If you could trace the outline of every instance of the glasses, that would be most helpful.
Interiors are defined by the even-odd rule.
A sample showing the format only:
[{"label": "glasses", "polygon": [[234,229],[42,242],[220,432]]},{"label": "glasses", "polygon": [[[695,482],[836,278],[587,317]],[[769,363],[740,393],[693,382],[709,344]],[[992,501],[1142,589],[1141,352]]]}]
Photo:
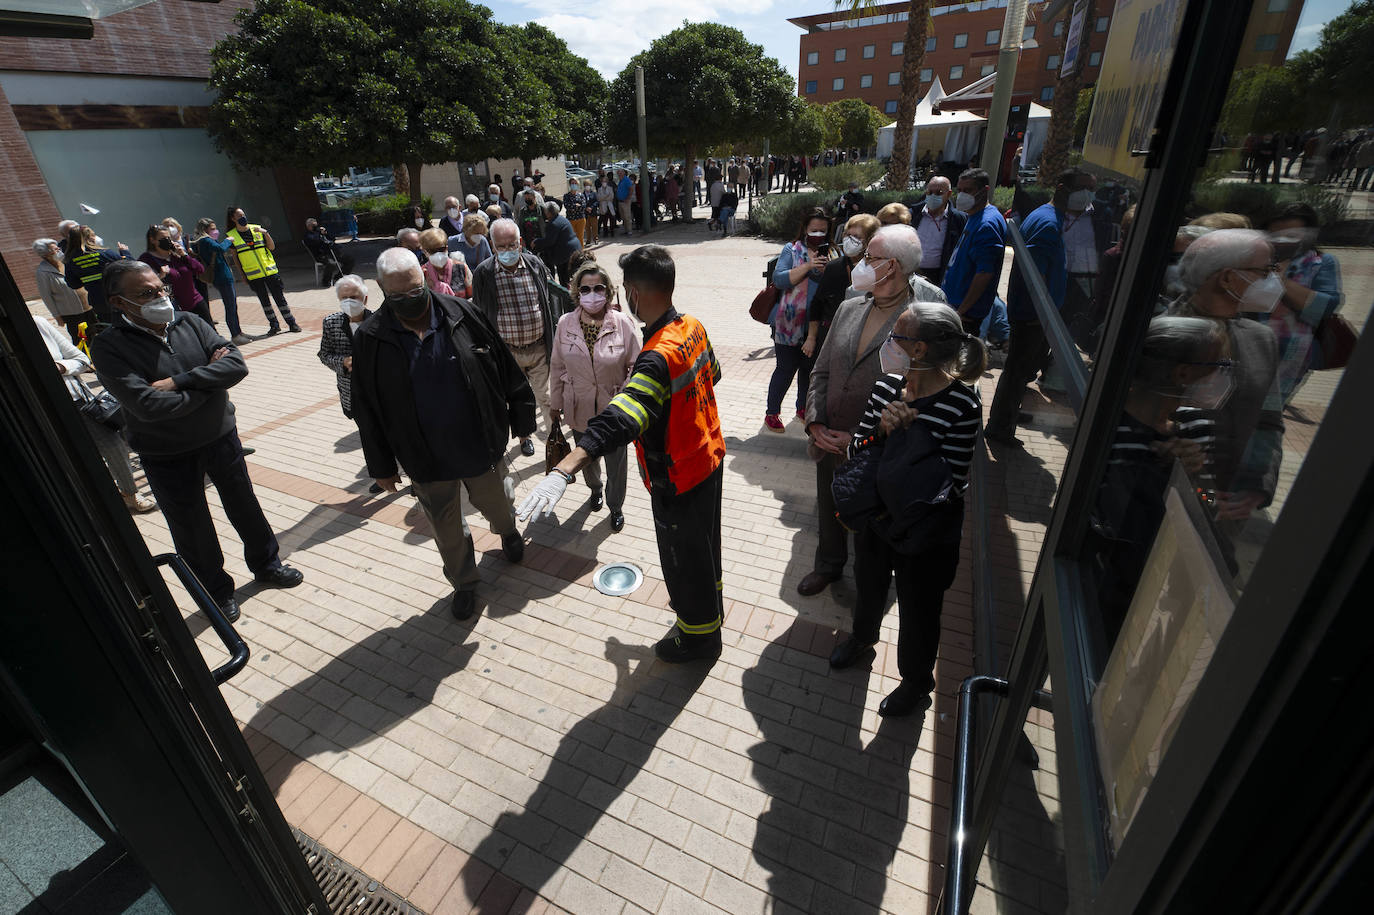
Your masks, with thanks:
[{"label": "glasses", "polygon": [[1228,374],[1232,372],[1234,365],[1233,360],[1219,360],[1215,361],[1184,361],[1179,364],[1194,366],[1207,367],[1211,367],[1216,369],[1223,374]]},{"label": "glasses", "polygon": [[581,285],[578,290],[580,294],[601,293],[605,293],[607,290],[607,285],[599,283],[593,286]]},{"label": "glasses", "polygon": [[169,296],[172,291],[171,287],[167,285],[132,293],[127,295],[121,294],[122,297],[128,300],[142,303],[152,301],[163,296]]},{"label": "glasses", "polygon": [[916,337],[901,335],[894,333],[890,333],[888,337],[888,341],[897,341],[920,342],[920,338]]},{"label": "glasses", "polygon": [[385,298],[395,300],[410,299],[417,298],[425,292],[426,288],[424,285],[419,285],[403,292],[395,294],[386,295]]},{"label": "glasses", "polygon": [[869,253],[865,253],[862,259],[865,263],[872,265],[874,262],[895,259],[889,256],[875,255]]}]

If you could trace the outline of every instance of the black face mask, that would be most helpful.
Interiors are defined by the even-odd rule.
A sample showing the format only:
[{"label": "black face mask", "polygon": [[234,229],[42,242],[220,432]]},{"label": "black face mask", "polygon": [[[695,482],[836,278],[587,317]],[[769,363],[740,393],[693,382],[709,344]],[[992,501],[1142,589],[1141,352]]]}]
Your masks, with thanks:
[{"label": "black face mask", "polygon": [[429,289],[425,289],[415,296],[386,296],[384,302],[389,305],[395,315],[403,321],[416,321],[425,314],[429,306]]},{"label": "black face mask", "polygon": [[171,251],[173,247],[171,241],[165,238],[159,238],[156,243],[157,248],[163,251]]},{"label": "black face mask", "polygon": [[239,217],[236,221],[239,226],[245,228],[248,226],[248,220],[244,217]]}]

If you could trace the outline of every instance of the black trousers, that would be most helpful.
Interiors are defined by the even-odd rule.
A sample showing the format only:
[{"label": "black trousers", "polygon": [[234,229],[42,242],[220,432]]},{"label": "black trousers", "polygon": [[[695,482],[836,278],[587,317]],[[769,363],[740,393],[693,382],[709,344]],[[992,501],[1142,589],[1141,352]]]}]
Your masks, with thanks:
[{"label": "black trousers", "polygon": [[879,638],[882,619],[887,609],[891,583],[895,578],[899,613],[898,666],[902,680],[928,692],[934,687],[934,669],[940,638],[940,620],[945,592],[953,582],[959,559],[959,545],[955,543],[933,547],[915,556],[907,556],[897,553],[869,527],[857,535],[854,566],[856,597],[853,618],[853,636],[862,643],[875,644]]},{"label": "black trousers", "polygon": [[223,556],[205,494],[204,480],[207,475],[218,492],[225,512],[243,542],[245,562],[254,575],[280,566],[278,542],[262,511],[251,484],[237,431],[233,431],[196,451],[172,456],[140,455],[146,477],[172,535],[174,546],[213,598],[221,604],[234,595],[234,580],[224,569]]},{"label": "black trousers", "polygon": [[837,519],[832,487],[834,471],[844,461],[844,456],[825,452],[816,464],[816,478],[818,521],[818,541],[813,570],[823,574],[837,577],[841,575],[848,559],[848,532]]},{"label": "black trousers", "polygon": [[1043,326],[1037,321],[1011,321],[1010,326],[1010,337],[1005,364],[997,385],[988,416],[985,433],[1006,437],[1013,435],[1017,424],[1017,417],[1027,385],[1047,365],[1049,351]]},{"label": "black trousers", "polygon": [[687,636],[703,636],[718,633],[723,621],[723,592],[720,525],[722,501],[723,465],[692,489],[673,495],[655,491],[650,496],[661,565],[672,608],[676,615],[678,628]]},{"label": "black trousers", "polygon": [[87,324],[88,341],[94,337],[96,314],[94,310],[88,309],[80,314],[66,315],[62,316],[63,323],[74,345],[79,344],[79,325],[83,322]]},{"label": "black trousers", "polygon": [[275,301],[278,311],[289,326],[294,326],[296,322],[286,301],[280,274],[275,274],[249,281],[249,286],[257,296],[270,327],[279,328],[279,323],[272,310],[272,304],[268,297]]}]

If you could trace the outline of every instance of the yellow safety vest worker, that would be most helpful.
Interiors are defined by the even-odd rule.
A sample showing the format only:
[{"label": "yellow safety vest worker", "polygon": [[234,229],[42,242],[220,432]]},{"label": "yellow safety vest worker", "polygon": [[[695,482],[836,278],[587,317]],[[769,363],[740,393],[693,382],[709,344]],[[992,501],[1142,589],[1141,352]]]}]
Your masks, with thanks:
[{"label": "yellow safety vest worker", "polygon": [[278,269],[271,251],[267,248],[261,226],[251,223],[246,230],[247,239],[236,226],[227,233],[238,257],[240,267],[246,279],[251,281],[278,274]]}]

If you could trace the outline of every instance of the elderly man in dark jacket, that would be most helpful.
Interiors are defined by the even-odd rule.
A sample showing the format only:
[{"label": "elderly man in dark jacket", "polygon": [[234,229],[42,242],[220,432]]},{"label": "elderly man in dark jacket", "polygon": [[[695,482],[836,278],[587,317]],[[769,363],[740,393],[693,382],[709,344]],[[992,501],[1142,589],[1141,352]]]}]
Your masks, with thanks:
[{"label": "elderly man in dark jacket", "polygon": [[128,445],[140,455],[142,467],[169,527],[176,549],[230,621],[239,618],[232,577],[225,571],[223,556],[205,494],[204,480],[207,476],[217,489],[225,512],[243,542],[245,562],[260,583],[289,588],[304,580],[301,572],[280,562],[278,542],[261,509],[250,481],[227,390],[248,375],[247,365],[236,347],[195,314],[176,310],[159,275],[144,262],[118,259],[106,267],[101,284],[116,316],[112,327],[91,342],[92,356],[99,381],[122,404]]},{"label": "elderly man in dark jacket", "polygon": [[559,284],[566,288],[569,284],[571,273],[571,259],[582,251],[582,245],[568,219],[561,211],[561,204],[551,200],[544,203],[545,220],[540,252],[547,265],[557,273]]},{"label": "elderly man in dark jacket", "polygon": [[[480,263],[473,271],[473,301],[506,343],[533,390],[541,416],[549,418],[549,365],[555,325],[562,313],[551,297],[548,270],[541,260],[524,249],[518,227],[512,220],[498,219],[492,223],[489,234],[494,256]],[[522,436],[521,451],[526,456],[534,456],[533,427]]]},{"label": "elderly man in dark jacket", "polygon": [[516,527],[512,498],[513,482],[507,474],[504,455],[511,434],[528,437],[535,427],[535,399],[525,376],[491,323],[470,301],[428,291],[420,268],[403,248],[385,250],[377,260],[378,283],[384,295],[382,306],[355,331],[352,379],[353,407],[369,472],[383,489],[395,493],[399,482],[398,465],[410,476],[414,492],[430,522],[446,577],[455,589],[451,612],[462,621],[475,612],[475,590],[480,578],[462,504],[462,489],[501,539],[506,558],[513,563],[523,559],[524,543]]}]

